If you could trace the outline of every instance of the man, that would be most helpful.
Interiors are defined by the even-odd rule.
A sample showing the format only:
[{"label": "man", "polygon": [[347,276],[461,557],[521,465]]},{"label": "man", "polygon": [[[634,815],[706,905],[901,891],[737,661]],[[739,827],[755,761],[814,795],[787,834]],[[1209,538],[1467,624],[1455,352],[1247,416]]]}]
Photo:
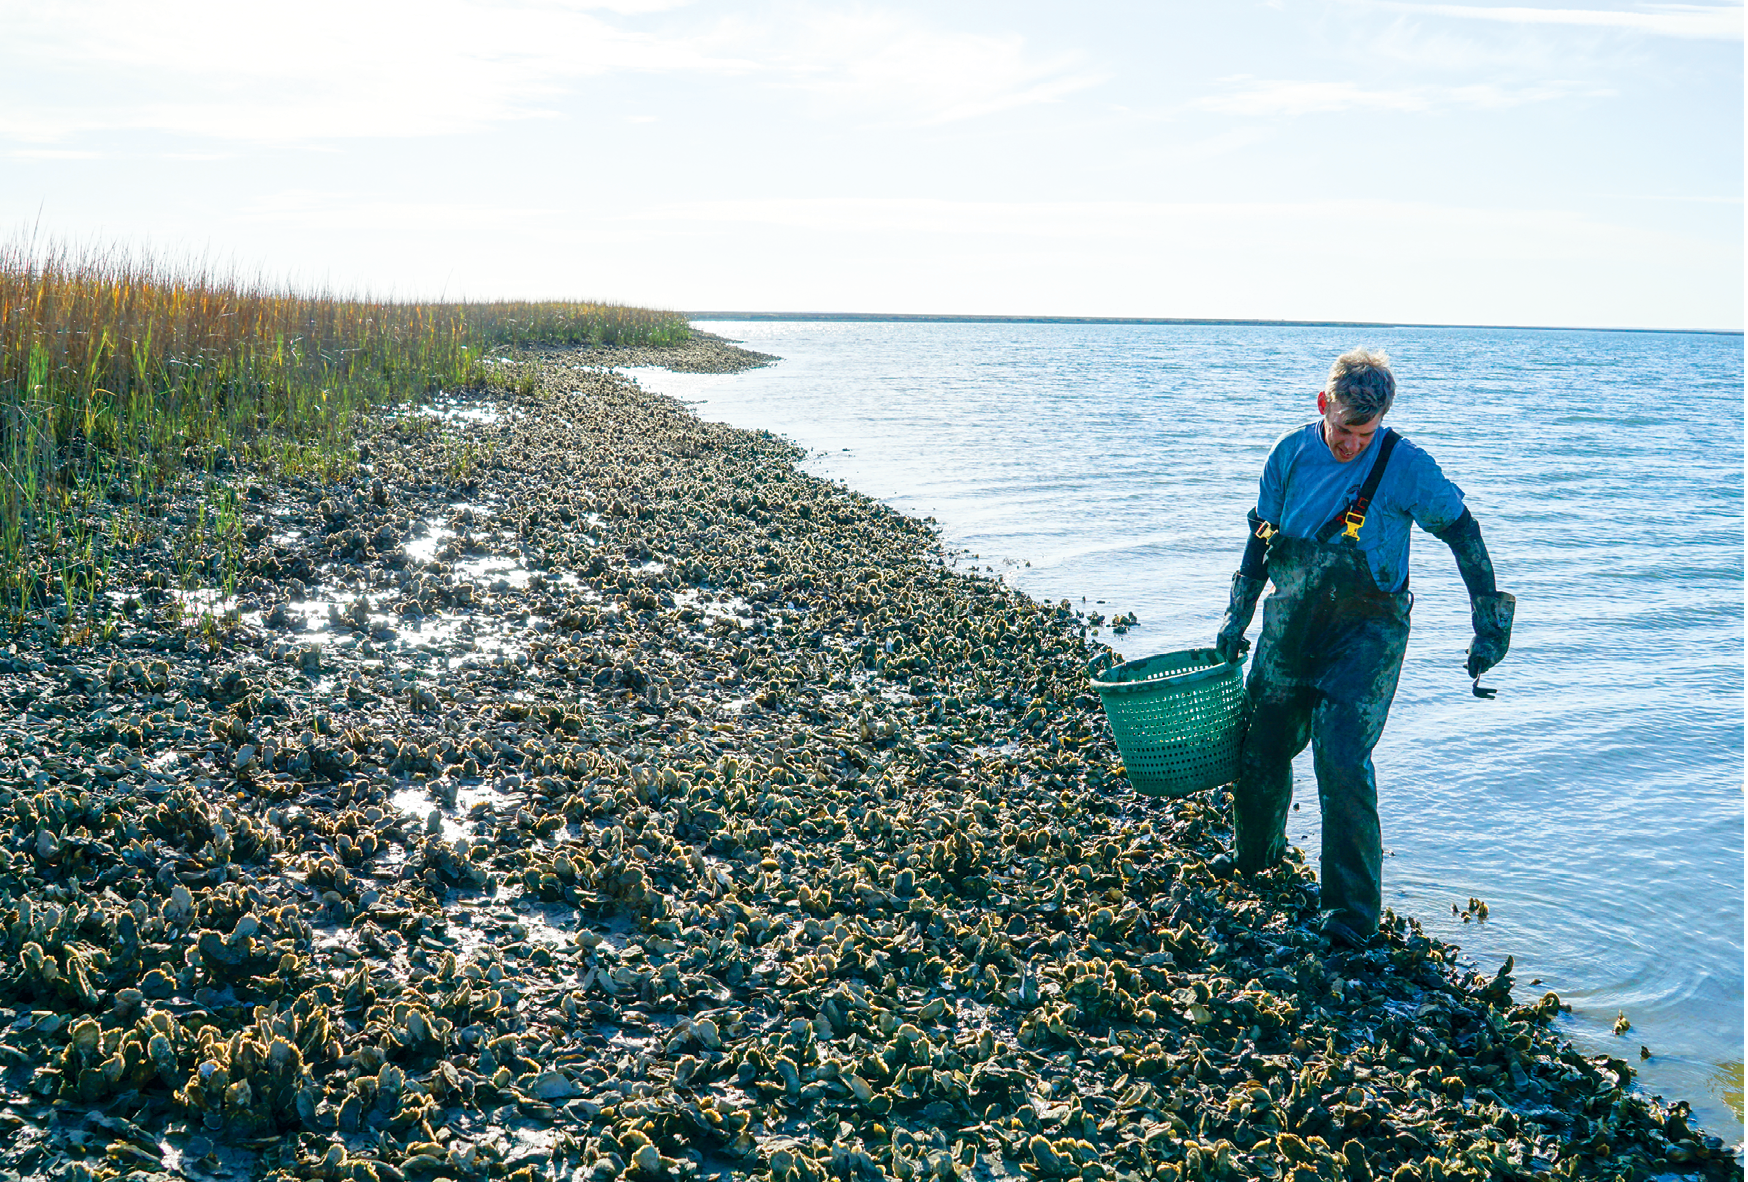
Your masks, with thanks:
[{"label": "man", "polygon": [[1237,663],[1250,646],[1244,636],[1266,579],[1274,583],[1247,686],[1250,716],[1233,803],[1237,870],[1257,874],[1283,858],[1291,799],[1291,760],[1311,743],[1324,825],[1320,880],[1325,933],[1339,944],[1360,947],[1375,930],[1380,915],[1382,847],[1371,753],[1386,723],[1409,633],[1408,553],[1411,524],[1417,524],[1450,546],[1469,594],[1474,635],[1466,663],[1476,697],[1492,695],[1478,684],[1479,675],[1500,661],[1508,650],[1514,597],[1499,593],[1479,527],[1464,505],[1462,492],[1426,453],[1381,424],[1396,392],[1387,356],[1361,348],[1338,357],[1316,402],[1321,418],[1280,438],[1265,465],[1246,549],[1215,645],[1222,658]]}]

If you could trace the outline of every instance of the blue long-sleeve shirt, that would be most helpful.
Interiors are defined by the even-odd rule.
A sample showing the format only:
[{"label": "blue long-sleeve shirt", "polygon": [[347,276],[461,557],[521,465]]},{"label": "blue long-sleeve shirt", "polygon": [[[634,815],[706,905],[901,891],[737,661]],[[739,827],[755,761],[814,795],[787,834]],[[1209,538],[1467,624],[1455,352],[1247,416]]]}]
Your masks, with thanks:
[{"label": "blue long-sleeve shirt", "polygon": [[[1443,474],[1435,460],[1404,437],[1399,438],[1359,534],[1358,548],[1366,557],[1380,590],[1399,592],[1407,582],[1411,522],[1434,534],[1455,522],[1464,513],[1463,491]],[[1347,507],[1381,452],[1377,436],[1362,454],[1346,464],[1338,463],[1321,437],[1320,419],[1286,434],[1274,446],[1262,474],[1256,513],[1291,537],[1311,537],[1338,512]]]}]

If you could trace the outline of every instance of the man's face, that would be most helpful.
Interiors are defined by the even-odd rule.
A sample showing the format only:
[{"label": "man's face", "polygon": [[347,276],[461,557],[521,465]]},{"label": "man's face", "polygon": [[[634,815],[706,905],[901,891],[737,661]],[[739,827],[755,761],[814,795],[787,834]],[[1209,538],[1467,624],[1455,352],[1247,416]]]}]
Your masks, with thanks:
[{"label": "man's face", "polygon": [[1328,396],[1326,391],[1319,391],[1317,405],[1323,417],[1322,436],[1337,462],[1346,464],[1365,451],[1381,426],[1382,414],[1362,422],[1352,422],[1345,406],[1339,401]]}]

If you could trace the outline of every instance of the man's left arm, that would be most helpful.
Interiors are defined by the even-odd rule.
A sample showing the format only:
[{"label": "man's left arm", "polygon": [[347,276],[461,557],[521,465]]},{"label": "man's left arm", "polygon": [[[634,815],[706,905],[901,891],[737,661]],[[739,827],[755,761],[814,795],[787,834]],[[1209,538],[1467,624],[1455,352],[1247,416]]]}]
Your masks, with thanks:
[{"label": "man's left arm", "polygon": [[1466,668],[1472,680],[1499,663],[1509,650],[1512,620],[1515,606],[1514,596],[1497,591],[1494,569],[1478,523],[1464,503],[1462,491],[1442,474],[1436,463],[1422,451],[1414,478],[1414,501],[1411,510],[1416,521],[1450,547],[1471,601],[1471,620],[1474,638],[1468,650]]},{"label": "man's left arm", "polygon": [[1515,605],[1515,597],[1497,591],[1494,570],[1478,523],[1465,506],[1457,520],[1434,534],[1451,549],[1471,601],[1471,617],[1474,639],[1468,651],[1466,669],[1473,680],[1500,662],[1508,652]]}]

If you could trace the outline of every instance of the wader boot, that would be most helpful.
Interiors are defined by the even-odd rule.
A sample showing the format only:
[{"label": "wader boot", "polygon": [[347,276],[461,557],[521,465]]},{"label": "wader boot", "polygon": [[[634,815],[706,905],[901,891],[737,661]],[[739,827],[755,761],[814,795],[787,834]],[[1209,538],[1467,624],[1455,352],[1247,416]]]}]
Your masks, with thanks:
[{"label": "wader boot", "polygon": [[1411,592],[1380,592],[1364,555],[1354,547],[1277,534],[1269,541],[1267,569],[1275,588],[1264,603],[1264,622],[1247,684],[1250,715],[1235,792],[1234,817],[1238,869],[1261,871],[1285,856],[1292,793],[1291,760],[1311,743],[1323,822],[1321,877],[1322,908],[1335,911],[1333,919],[1362,937],[1376,930],[1381,908],[1381,842],[1372,751],[1383,730],[1396,687],[1410,629]]}]

